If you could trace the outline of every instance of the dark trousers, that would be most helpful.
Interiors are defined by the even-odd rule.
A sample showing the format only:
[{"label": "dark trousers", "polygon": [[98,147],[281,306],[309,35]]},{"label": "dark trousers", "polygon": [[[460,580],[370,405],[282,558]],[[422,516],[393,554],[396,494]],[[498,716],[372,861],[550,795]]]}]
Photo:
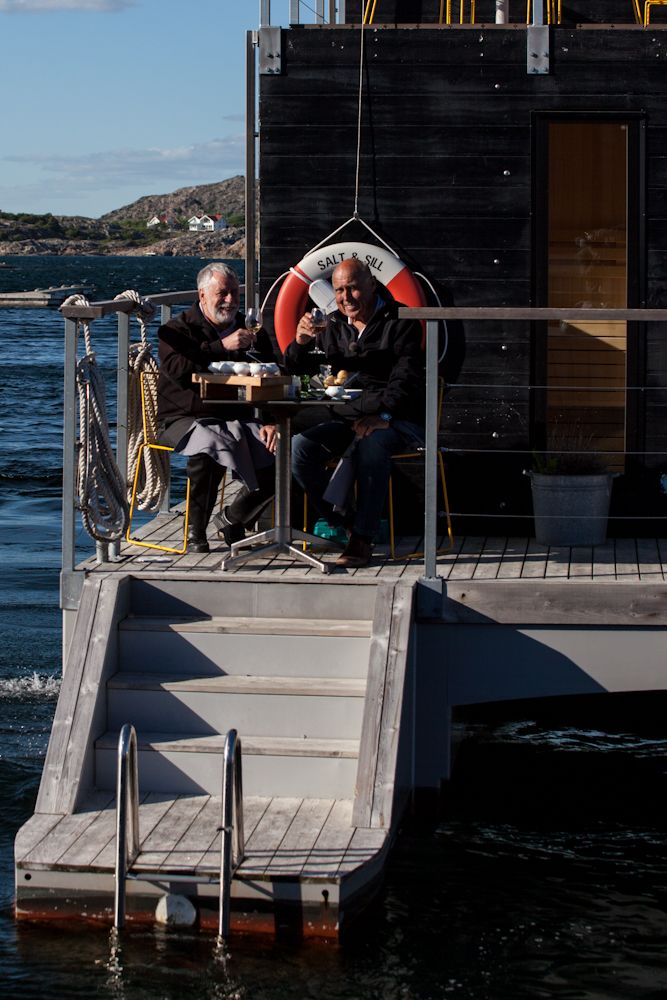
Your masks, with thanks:
[{"label": "dark trousers", "polygon": [[[215,506],[216,500],[225,469],[207,455],[200,454],[188,457],[186,469],[187,475],[190,480],[190,527],[193,534],[204,535]],[[225,513],[228,521],[233,524],[240,523],[247,527],[255,522],[273,497],[275,488],[275,468],[271,466],[255,470],[259,489],[250,492],[244,484],[232,503],[226,507]],[[175,447],[192,424],[192,417],[178,419],[160,433],[160,442],[171,447]]]}]

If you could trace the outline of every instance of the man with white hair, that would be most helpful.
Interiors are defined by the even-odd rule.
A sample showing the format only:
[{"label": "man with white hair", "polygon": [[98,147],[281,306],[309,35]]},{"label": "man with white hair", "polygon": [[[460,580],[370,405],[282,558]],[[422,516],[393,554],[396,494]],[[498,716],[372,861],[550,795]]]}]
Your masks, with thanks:
[{"label": "man with white hair", "polygon": [[[262,328],[255,334],[245,329],[245,318],[239,311],[240,289],[236,272],[225,263],[215,262],[204,267],[197,276],[198,300],[191,308],[161,327],[158,334],[160,366],[158,385],[158,415],[161,442],[188,456],[187,473],[190,480],[190,518],[188,534],[188,552],[208,552],[207,529],[225,467],[245,483],[238,496],[213,519],[228,546],[244,538],[246,526],[253,524],[274,493],[274,458],[276,443],[275,427],[250,418],[246,407],[229,407],[217,413],[205,407],[197,387],[192,385],[192,373],[207,371],[211,362],[257,360],[274,363],[275,358],[268,334]],[[251,359],[245,353],[250,349],[254,353]]]}]

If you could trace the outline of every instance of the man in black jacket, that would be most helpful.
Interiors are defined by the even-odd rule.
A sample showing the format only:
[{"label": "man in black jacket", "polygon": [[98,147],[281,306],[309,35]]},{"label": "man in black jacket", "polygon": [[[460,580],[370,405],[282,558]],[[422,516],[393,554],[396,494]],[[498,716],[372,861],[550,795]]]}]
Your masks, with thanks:
[{"label": "man in black jacket", "polygon": [[[248,408],[225,408],[223,416],[205,408],[191,377],[194,372],[205,372],[212,361],[275,360],[268,334],[261,328],[256,335],[245,329],[245,318],[239,311],[239,282],[234,270],[222,263],[212,263],[203,268],[197,276],[198,300],[190,309],[161,327],[158,334],[160,366],[158,386],[158,414],[161,442],[188,456],[187,473],[190,480],[190,520],[188,534],[188,551],[209,552],[206,529],[213,510],[225,465],[245,484],[236,499],[214,518],[227,544],[243,539],[246,527],[254,522],[274,494],[275,427],[248,418]],[[255,356],[251,359],[245,354],[250,348]]]},{"label": "man in black jacket", "polygon": [[373,537],[378,529],[391,471],[391,454],[404,450],[407,442],[423,441],[424,401],[424,358],[422,348],[422,328],[418,322],[397,319],[398,306],[387,289],[377,283],[365,263],[353,258],[335,267],[332,277],[338,312],[329,318],[326,330],[318,336],[325,357],[313,352],[318,341],[308,313],[298,322],[296,338],[285,351],[285,362],[290,373],[317,374],[321,361],[331,366],[333,373],[343,370],[356,377],[350,386],[364,390],[358,400],[336,410],[333,418],[298,435],[293,440],[292,467],[295,478],[307,493],[318,514],[334,525],[342,523],[342,516],[322,498],[327,486],[326,462],[344,453],[356,438],[353,454],[357,489],[356,511],[348,543],[337,564],[346,567],[366,566],[371,558]]}]

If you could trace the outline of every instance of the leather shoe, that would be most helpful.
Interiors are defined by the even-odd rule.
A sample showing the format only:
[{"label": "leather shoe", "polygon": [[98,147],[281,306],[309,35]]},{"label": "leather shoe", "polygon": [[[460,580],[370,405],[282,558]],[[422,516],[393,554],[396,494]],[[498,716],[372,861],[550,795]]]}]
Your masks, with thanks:
[{"label": "leather shoe", "polygon": [[336,561],[336,565],[345,568],[357,568],[367,566],[370,562],[372,554],[372,544],[370,540],[363,536],[352,533],[345,549]]},{"label": "leather shoe", "polygon": [[187,551],[197,553],[209,553],[210,548],[206,535],[199,531],[195,530],[189,530],[188,532]]},{"label": "leather shoe", "polygon": [[226,518],[225,508],[213,517],[212,522],[218,531],[218,537],[222,540],[230,547],[234,543],[245,539],[245,528],[243,524],[239,522],[231,522]]}]

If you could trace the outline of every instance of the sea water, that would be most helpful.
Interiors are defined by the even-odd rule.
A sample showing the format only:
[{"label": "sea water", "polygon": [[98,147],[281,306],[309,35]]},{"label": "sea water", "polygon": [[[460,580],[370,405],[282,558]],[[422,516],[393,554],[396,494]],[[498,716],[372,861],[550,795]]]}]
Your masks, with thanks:
[{"label": "sea water", "polygon": [[[663,695],[580,699],[460,713],[454,775],[439,818],[403,825],[378,901],[341,945],[232,938],[229,957],[220,961],[209,936],[146,929],[126,934],[116,948],[107,930],[16,924],[13,917],[13,841],[17,829],[32,814],[60,681],[60,614],[58,609],[63,321],[55,310],[0,310],[1,409],[0,429],[0,997],[41,1000],[94,996],[138,1000],[219,998],[344,1000],[395,1000],[561,998],[568,1000],[657,1000],[667,997],[667,705]],[[7,258],[16,268],[0,270],[0,291],[92,281],[103,299],[131,287],[142,293],[193,287],[200,260],[189,258],[36,258]],[[112,374],[116,325],[106,319],[93,326],[93,345],[102,366]],[[79,532],[79,552],[90,551],[90,540]]]}]

